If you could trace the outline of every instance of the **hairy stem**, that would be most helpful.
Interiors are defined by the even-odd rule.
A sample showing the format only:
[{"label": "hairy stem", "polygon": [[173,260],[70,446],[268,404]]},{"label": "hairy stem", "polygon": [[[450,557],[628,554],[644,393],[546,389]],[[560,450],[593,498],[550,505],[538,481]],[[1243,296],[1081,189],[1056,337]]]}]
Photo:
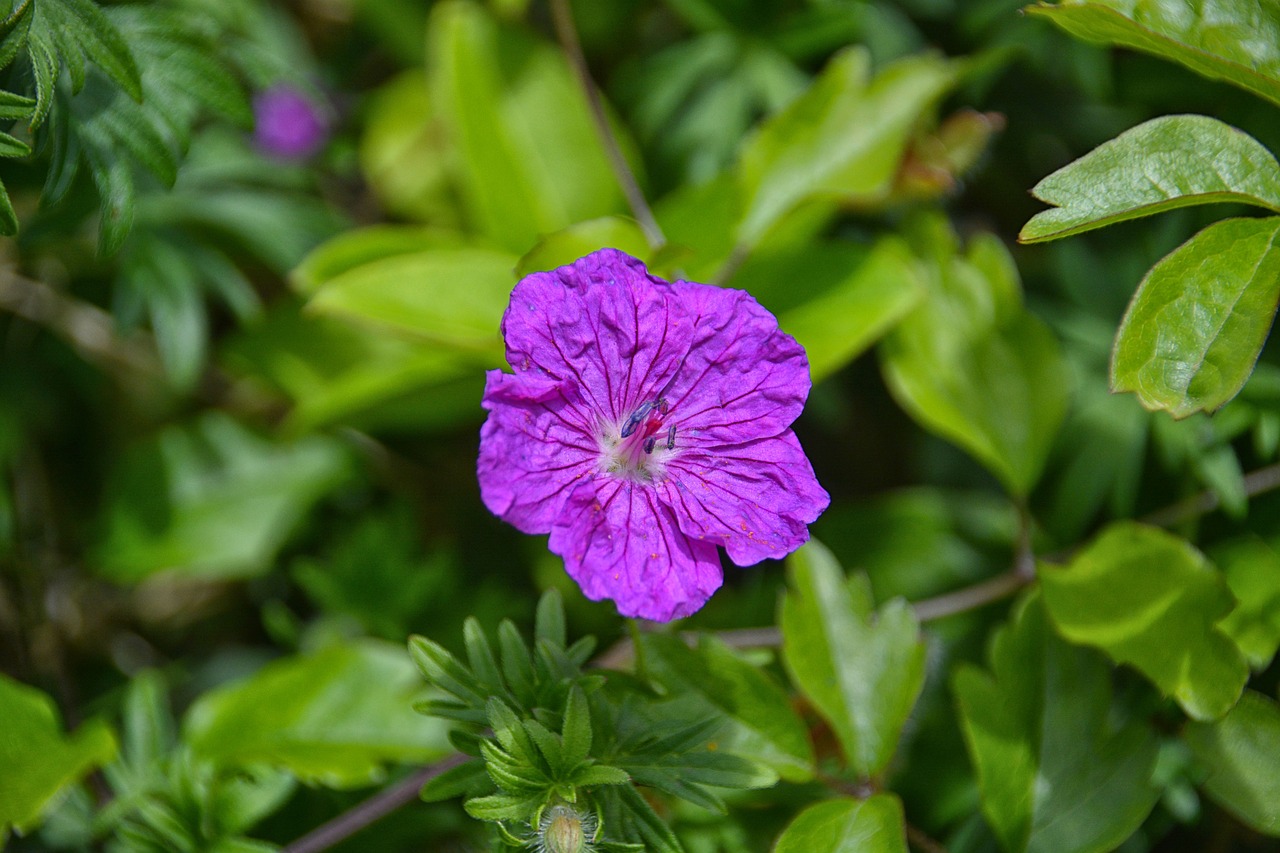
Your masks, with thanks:
[{"label": "hairy stem", "polygon": [[592,118],[612,169],[630,208],[652,248],[657,249],[666,243],[665,238],[613,133],[599,89],[591,78],[568,0],[550,0],[550,7],[556,34],[584,92]]}]

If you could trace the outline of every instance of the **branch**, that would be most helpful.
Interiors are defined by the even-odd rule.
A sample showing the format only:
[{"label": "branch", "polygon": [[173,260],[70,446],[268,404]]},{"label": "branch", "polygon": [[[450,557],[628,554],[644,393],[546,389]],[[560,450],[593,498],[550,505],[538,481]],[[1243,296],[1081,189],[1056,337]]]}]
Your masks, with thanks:
[{"label": "branch", "polygon": [[550,7],[556,34],[585,94],[592,118],[612,169],[630,208],[652,248],[656,249],[665,244],[666,240],[644,196],[611,128],[599,90],[591,78],[568,0],[550,0]]},{"label": "branch", "polygon": [[469,757],[458,752],[421,769],[365,800],[282,849],[281,853],[319,853],[346,839],[385,816],[418,798],[420,789],[430,780],[465,762]]},{"label": "branch", "polygon": [[[1220,504],[1220,499],[1215,492],[1207,490],[1190,497],[1142,516],[1137,520],[1147,524],[1163,527],[1170,527],[1185,521],[1200,517],[1216,510]],[[1243,477],[1245,497],[1250,498],[1280,488],[1280,462],[1253,471]]]}]

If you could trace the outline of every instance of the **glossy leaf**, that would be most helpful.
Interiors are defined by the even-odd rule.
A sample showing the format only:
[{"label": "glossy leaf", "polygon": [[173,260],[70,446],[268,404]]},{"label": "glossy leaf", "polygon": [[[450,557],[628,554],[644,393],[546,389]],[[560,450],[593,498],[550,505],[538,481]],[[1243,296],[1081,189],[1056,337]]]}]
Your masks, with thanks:
[{"label": "glossy leaf", "polygon": [[1159,742],[1145,723],[1111,715],[1110,668],[1098,653],[1068,645],[1050,631],[1039,598],[1022,601],[1010,624],[996,631],[990,653],[991,673],[967,664],[957,671],[954,681],[965,739],[978,776],[984,816],[1007,852],[1023,853],[1110,853],[1139,827],[1156,802],[1160,792],[1151,784]]},{"label": "glossy leaf", "polygon": [[975,238],[964,255],[958,254],[955,239],[945,224],[930,219],[916,236],[917,251],[927,253],[916,268],[925,286],[925,298],[886,338],[880,349],[884,376],[897,401],[922,425],[964,448],[995,474],[1016,495],[1026,495],[1037,482],[1067,407],[1070,380],[1056,340],[1045,324],[1022,307],[1017,273],[1007,252],[994,236]]},{"label": "glossy leaf", "polygon": [[1180,64],[1208,78],[1226,81],[1280,105],[1280,13],[1273,4],[1239,0],[1206,0],[1192,5],[1179,0],[1095,0],[1087,2],[1042,3],[1026,8],[1031,14],[1045,17],[1074,36],[1095,44],[1114,45],[1142,51]]},{"label": "glossy leaf", "polygon": [[1280,217],[1228,219],[1212,224],[1156,264],[1140,284],[1119,328],[1111,368],[1112,390],[1134,392],[1145,407],[1184,417],[1196,411],[1214,411],[1237,394],[1248,378],[1269,332],[1280,295]]},{"label": "glossy leaf", "polygon": [[745,142],[738,170],[745,212],[737,230],[738,243],[756,246],[766,233],[801,202],[814,197],[834,198],[849,203],[872,203],[890,191],[913,129],[927,112],[958,80],[960,66],[935,56],[917,56],[897,61],[871,77],[869,53],[852,48],[836,55],[808,90],[770,120]]},{"label": "glossy leaf", "polygon": [[401,646],[369,640],[331,646],[311,655],[289,658],[269,664],[248,680],[220,687],[201,696],[184,720],[184,738],[199,756],[230,766],[266,764],[288,770],[302,780],[340,788],[368,785],[381,779],[388,763],[424,763],[451,752],[445,724],[414,713],[410,705],[422,686],[414,667]]},{"label": "glossy leaf", "polygon": [[1280,704],[1254,691],[1246,691],[1236,706],[1222,719],[1213,723],[1193,723],[1185,729],[1184,737],[1196,758],[1209,769],[1203,787],[1210,797],[1256,831],[1280,838],[1280,754]]},{"label": "glossy leaf", "polygon": [[1242,652],[1216,624],[1232,609],[1233,599],[1221,577],[1202,554],[1183,539],[1153,527],[1123,522],[1111,525],[1065,567],[1041,566],[1040,573],[1045,603],[1058,631],[1070,641],[1102,649],[1117,662],[1135,667],[1167,694],[1173,696],[1190,716],[1203,721],[1219,718],[1236,702],[1249,674]]},{"label": "glossy leaf", "polygon": [[1214,561],[1222,570],[1231,592],[1237,602],[1235,607],[1219,626],[1239,647],[1253,668],[1260,671],[1268,667],[1280,646],[1280,556],[1270,544],[1258,538],[1247,538],[1213,550]]},{"label": "glossy leaf", "polygon": [[431,250],[391,256],[355,267],[332,278],[312,296],[308,309],[392,329],[447,348],[487,356],[492,366],[499,366],[502,356],[499,326],[515,281],[515,256],[487,249],[460,248]]},{"label": "glossy leaf", "polygon": [[1034,242],[1059,238],[1115,223],[1189,205],[1226,202],[1254,204],[1280,213],[1280,167],[1271,153],[1251,136],[1220,121],[1203,116],[1183,115],[1157,118],[1134,127],[1040,181],[1031,191],[1037,198],[1055,208],[1037,214],[1021,230],[1019,241]]},{"label": "glossy leaf", "polygon": [[773,853],[907,853],[904,819],[901,802],[893,794],[878,794],[863,800],[841,798],[828,800],[809,807],[799,814],[780,835]]},{"label": "glossy leaf", "polygon": [[580,89],[560,51],[522,31],[500,26],[483,6],[468,0],[451,0],[433,9],[428,36],[430,98],[457,149],[461,190],[467,211],[476,229],[506,249],[525,253],[542,234],[624,209],[622,195],[605,156]]},{"label": "glossy leaf", "polygon": [[5,769],[0,774],[0,848],[11,828],[23,832],[37,825],[46,809],[58,794],[93,769],[110,761],[116,756],[117,744],[109,728],[99,720],[86,723],[70,736],[64,734],[53,700],[40,691],[0,674],[0,765]]},{"label": "glossy leaf", "polygon": [[807,731],[782,688],[758,668],[747,663],[723,643],[710,636],[702,636],[696,648],[690,649],[679,636],[650,634],[644,636],[641,648],[647,671],[668,689],[682,707],[707,707],[709,714],[725,719],[725,726],[714,735],[717,750],[751,759],[773,768],[784,779],[795,782],[811,779],[814,757]]},{"label": "glossy leaf", "polygon": [[205,577],[244,577],[264,571],[306,510],[347,475],[346,451],[332,439],[315,435],[292,443],[278,444],[257,436],[223,414],[208,414],[190,426],[172,426],[153,439],[141,443],[124,457],[112,480],[102,515],[103,538],[95,551],[99,572],[119,582],[136,582],[165,569]]},{"label": "glossy leaf", "polygon": [[902,600],[893,600],[874,613],[869,586],[863,577],[846,579],[837,561],[822,544],[813,539],[787,560],[790,588],[782,601],[780,623],[783,635],[783,660],[793,681],[813,703],[835,731],[851,768],[862,778],[874,778],[883,773],[894,754],[903,727],[924,682],[925,650],[913,612]]}]

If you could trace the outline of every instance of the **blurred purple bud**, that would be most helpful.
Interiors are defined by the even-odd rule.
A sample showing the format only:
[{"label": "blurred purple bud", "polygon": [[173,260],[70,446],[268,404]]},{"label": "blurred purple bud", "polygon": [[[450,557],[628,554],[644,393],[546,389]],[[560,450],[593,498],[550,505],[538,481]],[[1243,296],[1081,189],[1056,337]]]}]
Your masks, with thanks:
[{"label": "blurred purple bud", "polygon": [[296,89],[287,85],[276,85],[258,94],[254,100],[255,129],[254,136],[258,147],[268,154],[287,159],[303,159],[315,153],[326,141],[329,129],[328,121],[319,106]]}]

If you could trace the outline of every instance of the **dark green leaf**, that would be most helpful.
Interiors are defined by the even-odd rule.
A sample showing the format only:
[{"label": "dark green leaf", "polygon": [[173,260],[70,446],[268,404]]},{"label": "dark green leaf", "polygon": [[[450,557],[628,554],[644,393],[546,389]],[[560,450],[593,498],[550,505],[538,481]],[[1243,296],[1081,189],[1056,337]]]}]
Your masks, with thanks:
[{"label": "dark green leaf", "polygon": [[0,235],[7,236],[14,236],[18,230],[18,220],[6,188],[0,182]]},{"label": "dark green leaf", "polygon": [[782,602],[780,624],[782,628],[784,661],[793,681],[814,704],[836,732],[850,767],[862,778],[879,777],[893,757],[903,727],[924,682],[925,649],[911,608],[899,599],[888,603],[875,615],[868,585],[861,576],[846,580],[838,563],[822,544],[813,539],[787,560],[790,587]]},{"label": "dark green leaf", "polygon": [[27,49],[34,69],[38,104],[31,122],[33,126],[41,125],[52,104],[53,86],[59,66],[67,66],[75,93],[84,86],[86,60],[91,61],[134,101],[142,101],[143,92],[140,72],[126,39],[108,16],[91,0],[40,0],[31,4],[34,8],[27,38]]},{"label": "dark green leaf", "polygon": [[878,794],[864,800],[842,798],[830,800],[808,807],[793,820],[778,838],[773,853],[907,853],[904,819],[901,802],[893,794]]},{"label": "dark green leaf", "polygon": [[1225,202],[1254,204],[1280,213],[1280,167],[1270,152],[1250,136],[1218,120],[1202,116],[1184,115],[1157,118],[1131,129],[1038,182],[1031,193],[1054,208],[1037,214],[1023,228],[1018,239],[1024,243],[1060,238],[1118,222],[1190,205]]},{"label": "dark green leaf", "polygon": [[1036,485],[1067,407],[1070,380],[1056,340],[1047,327],[1022,306],[1018,276],[1006,249],[990,234],[976,237],[962,256],[948,225],[930,218],[917,230],[917,251],[929,259],[917,265],[925,286],[925,298],[887,337],[881,347],[883,373],[898,402],[927,428],[960,445],[996,474],[1013,494],[1025,495]]},{"label": "dark green leaf", "polygon": [[954,679],[964,735],[979,778],[984,816],[1008,853],[1110,853],[1140,826],[1160,794],[1151,783],[1158,747],[1154,733],[1145,723],[1111,715],[1110,668],[1097,653],[1067,645],[1049,630],[1040,599],[1031,597],[1016,609],[1012,623],[996,632],[990,651],[991,674],[965,664]]},{"label": "dark green leaf", "polygon": [[493,786],[486,773],[484,763],[480,761],[469,761],[461,765],[450,769],[428,781],[420,791],[420,798],[427,803],[446,800],[461,796],[477,796],[493,791]]},{"label": "dark green leaf", "polygon": [[1132,665],[1179,702],[1189,715],[1198,720],[1217,719],[1234,705],[1248,677],[1248,668],[1238,648],[1216,623],[1232,609],[1233,600],[1223,580],[1201,553],[1183,539],[1158,529],[1124,521],[1110,526],[1064,568],[1042,565],[1040,573],[1046,607],[1058,631],[1070,641],[1100,648],[1118,662]]},{"label": "dark green leaf", "polygon": [[691,715],[703,710],[723,719],[723,727],[716,732],[715,743],[718,751],[742,756],[769,766],[787,781],[804,781],[812,776],[814,757],[805,727],[792,708],[786,693],[760,669],[745,662],[723,643],[709,636],[702,636],[696,649],[690,649],[681,638],[671,635],[650,634],[643,637],[642,653],[648,672],[666,687],[682,708],[692,708]]},{"label": "dark green leaf", "polygon": [[164,569],[204,577],[244,577],[265,571],[303,513],[320,497],[346,478],[347,452],[332,439],[316,435],[291,443],[276,443],[257,436],[223,414],[211,413],[189,426],[172,426],[125,455],[114,475],[104,501],[101,520],[103,535],[95,551],[95,564],[101,573],[119,582],[136,582]]},{"label": "dark green leaf", "polygon": [[380,780],[388,763],[423,763],[450,752],[444,725],[411,712],[410,699],[421,686],[412,664],[399,646],[369,640],[329,647],[312,655],[290,658],[269,664],[248,680],[206,692],[189,711],[184,723],[184,739],[201,756],[232,767],[264,763],[286,769],[299,778],[333,787],[356,787]]},{"label": "dark green leaf", "polygon": [[1135,392],[1144,406],[1184,417],[1196,411],[1214,411],[1237,394],[1252,371],[1272,323],[1280,293],[1280,217],[1227,219],[1210,225],[1155,265],[1141,283],[1118,330],[1112,365],[1112,389]]},{"label": "dark green leaf", "polygon": [[1212,798],[1250,827],[1267,835],[1280,836],[1280,765],[1276,760],[1280,753],[1280,704],[1258,693],[1246,690],[1236,706],[1222,719],[1213,723],[1193,723],[1187,727],[1184,736],[1198,760],[1209,767],[1203,787]]},{"label": "dark green leaf", "polygon": [[1066,2],[1055,5],[1044,3],[1027,8],[1027,12],[1047,18],[1074,36],[1095,44],[1115,45],[1138,50],[1178,63],[1209,78],[1226,81],[1280,105],[1280,15],[1273,4],[1239,0],[1206,0],[1190,6],[1181,0],[1096,0],[1092,2]]}]

